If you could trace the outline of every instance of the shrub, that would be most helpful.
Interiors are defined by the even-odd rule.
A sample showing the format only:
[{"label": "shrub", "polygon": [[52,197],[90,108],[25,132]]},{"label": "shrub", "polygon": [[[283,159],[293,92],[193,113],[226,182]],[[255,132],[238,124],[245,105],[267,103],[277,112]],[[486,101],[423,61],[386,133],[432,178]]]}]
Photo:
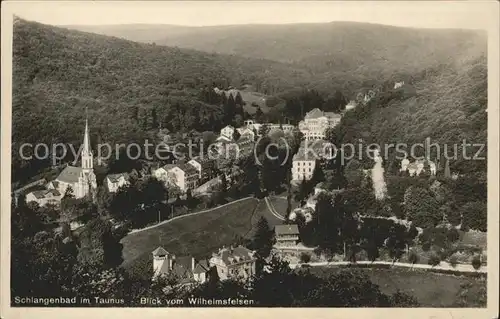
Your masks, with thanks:
[{"label": "shrub", "polygon": [[454,252],[456,252],[451,249],[440,249],[437,253],[441,260],[445,260],[446,259],[454,253]]},{"label": "shrub", "polygon": [[422,244],[422,250],[426,252],[430,250],[431,246],[432,245],[428,242],[426,242]]},{"label": "shrub", "polygon": [[455,268],[458,263],[458,259],[456,255],[452,255],[451,257],[450,255],[449,261],[448,261],[450,265],[454,268]]},{"label": "shrub", "polygon": [[412,251],[412,253],[411,251],[408,257],[409,262],[412,264],[413,264],[417,263],[419,259],[417,254],[416,253]]},{"label": "shrub", "polygon": [[481,267],[481,260],[479,256],[474,256],[471,263],[474,269],[477,270]]},{"label": "shrub", "polygon": [[428,264],[434,267],[435,266],[439,265],[441,261],[438,255],[434,254],[433,254],[429,257]]},{"label": "shrub", "polygon": [[311,258],[311,256],[309,254],[305,253],[301,253],[300,258],[300,259],[302,263],[306,263],[310,262]]}]

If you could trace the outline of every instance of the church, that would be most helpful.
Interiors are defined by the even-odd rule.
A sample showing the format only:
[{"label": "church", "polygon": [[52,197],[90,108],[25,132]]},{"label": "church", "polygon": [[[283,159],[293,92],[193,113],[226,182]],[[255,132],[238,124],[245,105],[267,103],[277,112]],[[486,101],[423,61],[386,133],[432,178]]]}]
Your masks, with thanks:
[{"label": "church", "polygon": [[81,154],[81,167],[72,166],[68,165],[59,175],[56,179],[47,184],[47,191],[38,191],[27,194],[26,199],[27,202],[32,201],[38,202],[40,206],[44,206],[48,202],[45,196],[51,196],[50,200],[51,204],[55,201],[60,201],[70,186],[72,193],[75,198],[81,198],[86,196],[97,188],[96,177],[93,170],[93,156],[90,144],[88,121],[86,120],[83,144],[83,148]]}]

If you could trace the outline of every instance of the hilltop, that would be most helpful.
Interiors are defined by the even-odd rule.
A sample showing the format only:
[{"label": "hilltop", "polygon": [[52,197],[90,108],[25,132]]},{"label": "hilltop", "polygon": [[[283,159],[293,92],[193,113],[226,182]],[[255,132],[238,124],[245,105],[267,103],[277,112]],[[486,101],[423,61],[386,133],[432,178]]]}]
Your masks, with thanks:
[{"label": "hilltop", "polygon": [[486,34],[478,31],[467,30],[407,28],[365,23],[347,22],[269,25],[262,24],[252,25],[238,25],[195,27],[164,25],[75,26],[67,27],[103,34],[121,37],[137,41],[195,49],[203,51],[266,59],[303,65],[317,72],[329,71],[337,73],[341,71],[378,76],[388,76],[394,73],[415,72],[424,68],[450,62],[458,56],[474,56],[486,49]]}]

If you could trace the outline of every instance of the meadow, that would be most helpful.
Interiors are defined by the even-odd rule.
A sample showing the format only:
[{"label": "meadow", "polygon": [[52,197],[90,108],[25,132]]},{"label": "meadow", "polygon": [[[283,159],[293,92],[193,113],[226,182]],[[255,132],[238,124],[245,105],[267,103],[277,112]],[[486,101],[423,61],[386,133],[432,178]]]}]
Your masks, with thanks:
[{"label": "meadow", "polygon": [[[486,299],[487,281],[485,277],[480,277],[469,275],[459,276],[434,273],[422,270],[393,268],[389,269],[377,268],[367,268],[358,270],[366,273],[372,282],[378,285],[383,293],[390,294],[400,291],[414,296],[418,301],[421,307],[486,307]],[[314,267],[310,268],[312,273],[318,276],[327,276],[341,271],[344,268],[334,267]]]},{"label": "meadow", "polygon": [[251,239],[257,223],[261,216],[265,217],[271,228],[282,222],[269,212],[264,201],[253,198],[248,198],[198,215],[186,216],[144,231],[132,233],[123,238],[121,242],[123,246],[123,266],[128,269],[136,267],[140,267],[149,273],[150,264],[152,259],[151,252],[159,246],[178,256],[192,256],[198,259],[206,258],[223,246],[235,245],[245,239]]}]

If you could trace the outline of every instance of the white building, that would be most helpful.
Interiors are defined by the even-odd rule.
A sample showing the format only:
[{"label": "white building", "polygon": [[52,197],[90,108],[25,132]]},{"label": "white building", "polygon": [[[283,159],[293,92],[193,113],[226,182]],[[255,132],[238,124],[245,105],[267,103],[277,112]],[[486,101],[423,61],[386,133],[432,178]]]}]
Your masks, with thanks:
[{"label": "white building", "polygon": [[159,180],[164,182],[166,186],[171,185],[177,186],[181,191],[185,192],[189,189],[193,190],[195,188],[199,186],[199,172],[195,167],[188,163],[189,164],[168,164],[155,170],[154,177]]},{"label": "white building", "polygon": [[311,154],[306,155],[301,148],[298,153],[294,155],[292,165],[292,180],[295,181],[310,180],[313,174],[316,163],[316,157]]},{"label": "white building", "polygon": [[404,84],[404,81],[400,82],[395,82],[394,86],[394,90],[395,89],[401,88]]},{"label": "white building", "polygon": [[330,112],[324,112],[316,108],[307,113],[303,121],[299,122],[299,130],[304,134],[304,138],[308,140],[323,139],[326,137],[326,129],[334,127],[340,123],[341,119],[341,115],[336,113]]},{"label": "white building", "polygon": [[292,132],[294,128],[294,126],[290,124],[283,124],[265,123],[267,124],[270,130],[278,130],[278,129],[283,131],[284,132],[289,133],[287,132]]},{"label": "white building", "polygon": [[202,174],[203,168],[202,161],[199,159],[191,159],[187,164],[191,165],[193,167],[197,170],[199,177],[200,180],[202,178]]},{"label": "white building", "polygon": [[292,181],[296,182],[304,179],[309,180],[313,175],[317,160],[332,160],[336,152],[333,144],[324,140],[315,140],[311,142],[307,141],[303,141],[300,146],[299,151],[294,156],[292,160]]},{"label": "white building", "polygon": [[248,127],[244,127],[240,128],[237,128],[238,133],[240,134],[240,138],[243,138],[248,139],[254,141],[255,139],[255,134],[254,130]]},{"label": "white building", "polygon": [[218,251],[219,252],[213,254],[209,261],[210,267],[215,267],[220,280],[233,279],[239,280],[241,279],[245,280],[256,274],[255,268],[256,262],[255,252],[248,249],[242,246],[237,247],[223,248]]},{"label": "white building", "polygon": [[401,172],[408,171],[409,175],[412,176],[419,176],[422,172],[426,172],[424,168],[426,161],[429,166],[429,173],[434,176],[436,175],[437,169],[436,163],[430,160],[424,160],[420,159],[415,161],[415,162],[410,163],[410,161],[406,158],[401,161],[401,166],[400,170]]},{"label": "white building", "polygon": [[31,192],[26,195],[26,201],[27,203],[32,202],[36,202],[41,207],[48,205],[48,204],[53,205],[59,205],[60,202],[64,194],[62,194],[58,191],[54,189],[51,189],[47,190],[40,190]]},{"label": "white building", "polygon": [[233,126],[229,125],[225,126],[227,127],[222,128],[220,133],[220,137],[227,139],[231,141],[233,140],[233,136],[235,128]]},{"label": "white building", "polygon": [[406,171],[408,170],[408,166],[410,163],[410,161],[406,158],[404,158],[401,162],[401,166],[400,171]]},{"label": "white building", "polygon": [[349,110],[355,109],[357,105],[356,101],[352,100],[346,105],[346,111]]},{"label": "white building", "polygon": [[295,125],[287,124],[266,123],[263,124],[257,123],[253,120],[245,120],[244,123],[244,127],[253,131],[256,131],[258,134],[260,129],[263,125],[265,125],[270,129],[268,130],[273,130],[278,129],[283,131],[287,133],[292,132],[295,127],[293,126]]},{"label": "white building", "polygon": [[117,192],[120,187],[130,185],[129,176],[127,173],[119,173],[117,174],[111,174],[106,176],[106,184],[110,193],[114,193]]}]

